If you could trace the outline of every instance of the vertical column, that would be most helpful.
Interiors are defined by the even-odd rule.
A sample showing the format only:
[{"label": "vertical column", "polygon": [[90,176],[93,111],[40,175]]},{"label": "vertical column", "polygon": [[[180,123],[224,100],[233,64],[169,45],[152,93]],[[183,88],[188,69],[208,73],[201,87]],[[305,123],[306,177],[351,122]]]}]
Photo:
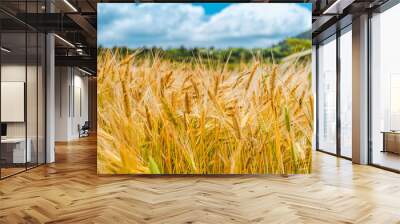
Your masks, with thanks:
[{"label": "vertical column", "polygon": [[[46,163],[50,163],[55,162],[55,147],[54,143],[55,129],[55,45],[54,34],[50,33],[46,35],[46,95]],[[46,1],[46,11],[50,12],[54,11],[54,7],[51,3],[51,1]]]},{"label": "vertical column", "polygon": [[341,69],[340,54],[341,56],[340,49],[340,41],[341,31],[337,29],[336,36],[336,154],[337,156],[341,156],[341,140],[342,142],[341,135],[341,84]]},{"label": "vertical column", "polygon": [[54,39],[54,34],[47,34],[46,39],[46,59],[47,63],[46,66],[46,163],[51,163],[55,161],[54,135],[55,133],[55,57],[54,50],[55,46]]},{"label": "vertical column", "polygon": [[352,71],[353,75],[352,80],[352,93],[353,97],[352,102],[352,159],[354,163],[361,164],[368,164],[368,88],[368,65],[369,61],[368,56],[368,33],[369,29],[368,24],[368,15],[365,14],[353,19],[352,30],[353,28],[352,43],[352,48],[353,52],[352,59]]}]

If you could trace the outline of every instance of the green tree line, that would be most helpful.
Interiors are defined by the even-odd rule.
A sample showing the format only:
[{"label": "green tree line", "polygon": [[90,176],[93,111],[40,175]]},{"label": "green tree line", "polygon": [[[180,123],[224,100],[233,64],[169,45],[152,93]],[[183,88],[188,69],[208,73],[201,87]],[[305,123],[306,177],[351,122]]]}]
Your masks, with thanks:
[{"label": "green tree line", "polygon": [[[147,56],[156,52],[166,58],[175,61],[191,61],[194,57],[206,60],[213,60],[224,61],[229,58],[229,63],[249,62],[254,57],[261,57],[265,59],[273,60],[277,62],[282,59],[292,54],[311,49],[311,39],[295,38],[289,38],[268,48],[255,48],[251,49],[241,48],[236,48],[218,49],[213,47],[207,48],[186,48],[182,46],[178,48],[174,48],[164,49],[156,47],[148,48],[139,48],[117,47],[111,48],[112,52],[118,50],[121,55],[130,54],[140,50],[139,57]],[[98,49],[99,54],[100,52],[107,49],[101,46]]]}]

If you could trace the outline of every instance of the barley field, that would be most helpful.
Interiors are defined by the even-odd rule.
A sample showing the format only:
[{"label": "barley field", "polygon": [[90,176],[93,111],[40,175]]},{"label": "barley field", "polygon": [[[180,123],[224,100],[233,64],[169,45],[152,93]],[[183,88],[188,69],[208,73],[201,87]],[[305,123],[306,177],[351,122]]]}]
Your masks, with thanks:
[{"label": "barley field", "polygon": [[311,85],[311,65],[309,52],[299,56],[293,55],[277,63],[273,63],[255,56],[253,60],[233,65],[227,61],[213,62],[194,57],[192,62],[176,62],[164,59],[162,55],[155,53],[139,59],[138,54],[120,54],[116,51],[104,50],[98,54],[98,174],[302,174],[311,172],[311,150],[313,126],[313,99]]}]

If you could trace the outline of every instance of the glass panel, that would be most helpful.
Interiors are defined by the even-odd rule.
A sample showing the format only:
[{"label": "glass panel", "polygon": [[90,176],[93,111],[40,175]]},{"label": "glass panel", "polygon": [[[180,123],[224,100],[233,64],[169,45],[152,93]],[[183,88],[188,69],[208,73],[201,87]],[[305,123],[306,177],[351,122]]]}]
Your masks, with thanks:
[{"label": "glass panel", "polygon": [[400,33],[393,27],[397,27],[400,20],[400,5],[397,5],[392,8],[380,14],[375,15],[372,19],[372,61],[372,69],[371,86],[372,90],[371,105],[372,110],[371,115],[371,119],[372,123],[371,127],[372,137],[372,163],[393,169],[400,170],[400,107],[399,103],[400,87],[400,64],[398,58],[398,52],[400,52],[400,45],[397,43],[400,38]]},{"label": "glass panel", "polygon": [[25,108],[26,78],[27,70],[26,63],[26,33],[22,32],[16,33],[2,33],[1,38],[2,48],[8,50],[1,50],[2,57],[1,58],[1,118],[2,132],[1,147],[2,171],[2,177],[8,176],[25,170],[26,162],[30,162],[31,156],[31,151],[26,149],[26,129]]},{"label": "glass panel", "polygon": [[31,32],[27,33],[28,43],[27,57],[27,93],[26,97],[27,109],[27,135],[28,151],[30,147],[30,154],[31,158],[29,163],[27,164],[29,168],[37,165],[38,154],[37,153],[37,138],[38,126],[37,122],[38,110],[37,106],[38,90],[37,86],[38,66],[37,68],[38,60],[38,48],[37,50],[38,42],[38,37],[36,32]]},{"label": "glass panel", "polygon": [[[38,47],[39,43],[38,34],[36,30],[32,30],[28,29],[27,32],[27,85],[26,103],[27,105],[26,109],[27,111],[27,142],[28,146],[27,149],[31,151],[30,155],[31,157],[30,162],[27,163],[28,168],[37,166],[38,162],[38,140],[37,136],[38,130],[38,68]],[[37,13],[39,10],[39,6],[37,1],[32,1],[27,3],[26,13]],[[33,17],[33,20],[37,19],[39,17]],[[30,21],[36,23],[37,21]]]},{"label": "glass panel", "polygon": [[340,66],[341,70],[340,75],[340,109],[341,131],[341,155],[347,157],[352,158],[352,34],[351,30],[341,35],[340,40]]},{"label": "glass panel", "polygon": [[[2,138],[0,146],[0,177],[2,178],[16,173],[45,162],[45,76],[44,72],[45,58],[45,35],[34,30],[30,30],[24,23],[0,12],[0,36],[1,56],[0,60],[1,72],[1,120]],[[24,12],[33,13],[45,13],[45,0],[36,0],[34,1],[0,1],[0,6],[15,15],[21,16]]]},{"label": "glass panel", "polygon": [[318,53],[318,100],[318,111],[319,115],[318,124],[319,129],[318,138],[318,146],[320,150],[326,151],[332,153],[336,153],[336,41],[335,39],[325,44],[319,46]]},{"label": "glass panel", "polygon": [[45,49],[45,35],[40,33],[38,36],[39,40],[38,51],[38,57],[39,61],[38,66],[38,78],[37,76],[38,84],[38,163],[41,164],[45,163],[45,126],[45,56],[46,58]]}]

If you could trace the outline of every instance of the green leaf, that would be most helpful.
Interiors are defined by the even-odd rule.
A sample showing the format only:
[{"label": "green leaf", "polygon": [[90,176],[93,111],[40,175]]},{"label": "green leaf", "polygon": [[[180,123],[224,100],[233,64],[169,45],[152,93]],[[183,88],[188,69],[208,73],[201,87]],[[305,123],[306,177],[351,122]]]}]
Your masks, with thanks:
[{"label": "green leaf", "polygon": [[150,156],[149,157],[149,166],[151,174],[160,174],[160,171],[154,159]]}]

